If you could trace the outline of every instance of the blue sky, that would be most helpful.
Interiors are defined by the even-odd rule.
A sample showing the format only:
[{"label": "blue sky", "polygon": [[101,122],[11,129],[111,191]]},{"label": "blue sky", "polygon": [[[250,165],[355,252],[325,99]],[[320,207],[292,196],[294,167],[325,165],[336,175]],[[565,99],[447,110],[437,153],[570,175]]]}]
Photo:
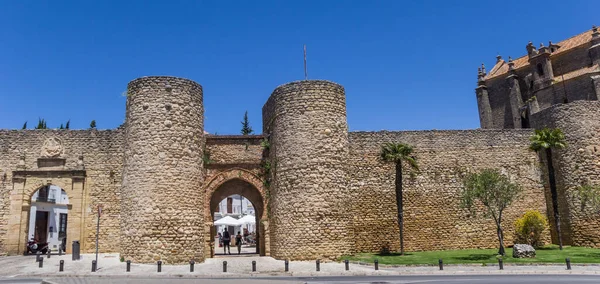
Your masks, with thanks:
[{"label": "blue sky", "polygon": [[274,88],[286,82],[303,79],[302,44],[308,45],[308,78],[332,80],[346,87],[348,120],[350,131],[369,130],[472,129],[479,127],[475,93],[477,67],[483,62],[491,69],[497,55],[518,57],[524,54],[527,42],[557,42],[600,24],[597,1],[386,1],[191,1],[28,1],[0,0],[0,128],[20,129],[26,120],[31,129],[40,117],[47,119],[49,127],[56,127],[70,119],[72,129],[87,128],[91,120],[96,120],[99,129],[117,128],[124,121],[126,97],[122,96],[128,82],[138,77],[152,75],[168,75],[186,77],[204,86],[205,130],[220,134],[239,134],[244,111],[248,110],[251,123],[256,132],[261,132],[261,108]]}]

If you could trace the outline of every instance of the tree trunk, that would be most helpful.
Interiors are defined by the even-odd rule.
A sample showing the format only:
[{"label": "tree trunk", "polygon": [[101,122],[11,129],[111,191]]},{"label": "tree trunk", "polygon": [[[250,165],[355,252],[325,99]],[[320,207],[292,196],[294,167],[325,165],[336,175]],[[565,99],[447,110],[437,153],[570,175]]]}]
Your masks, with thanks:
[{"label": "tree trunk", "polygon": [[499,250],[498,254],[504,256],[505,254],[505,249],[503,245],[503,231],[501,227],[501,220],[499,216],[497,223],[497,232],[499,243]]},{"label": "tree trunk", "polygon": [[551,195],[553,211],[555,224],[558,237],[559,245],[559,249],[562,250],[563,248],[562,241],[562,237],[560,223],[560,216],[558,206],[558,197],[556,185],[555,175],[552,160],[552,154],[550,148],[546,148],[545,151],[548,167],[548,172]]},{"label": "tree trunk", "polygon": [[404,255],[403,222],[403,201],[402,178],[402,166],[401,162],[397,162],[395,167],[396,171],[395,189],[396,193],[396,197],[398,216],[398,221],[400,236],[400,255]]}]

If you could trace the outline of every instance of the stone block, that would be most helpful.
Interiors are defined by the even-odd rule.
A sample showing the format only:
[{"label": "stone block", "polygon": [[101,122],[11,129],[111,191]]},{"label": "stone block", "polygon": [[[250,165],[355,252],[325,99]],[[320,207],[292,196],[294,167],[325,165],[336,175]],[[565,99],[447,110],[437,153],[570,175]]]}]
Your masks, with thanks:
[{"label": "stone block", "polygon": [[515,244],[513,247],[513,255],[512,253],[513,258],[533,258],[536,256],[536,252],[534,248],[530,245],[526,244]]}]

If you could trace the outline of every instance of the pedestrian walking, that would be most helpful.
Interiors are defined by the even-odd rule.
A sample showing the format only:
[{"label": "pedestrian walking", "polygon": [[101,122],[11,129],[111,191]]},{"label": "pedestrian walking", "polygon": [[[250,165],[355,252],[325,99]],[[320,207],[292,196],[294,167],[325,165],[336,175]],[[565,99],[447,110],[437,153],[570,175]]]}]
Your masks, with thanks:
[{"label": "pedestrian walking", "polygon": [[242,237],[241,232],[238,231],[238,233],[235,238],[235,245],[237,246],[238,254],[238,255],[241,254],[242,241]]},{"label": "pedestrian walking", "polygon": [[231,238],[229,233],[226,228],[225,230],[224,228],[223,238],[222,236],[224,250],[224,254],[227,254],[227,251],[230,255],[230,244]]}]

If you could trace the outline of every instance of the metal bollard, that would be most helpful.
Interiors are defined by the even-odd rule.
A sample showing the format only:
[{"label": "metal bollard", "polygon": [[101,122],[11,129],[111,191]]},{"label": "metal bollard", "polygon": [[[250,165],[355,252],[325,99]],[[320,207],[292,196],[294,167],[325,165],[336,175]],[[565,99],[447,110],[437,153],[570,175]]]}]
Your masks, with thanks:
[{"label": "metal bollard", "polygon": [[223,261],[223,272],[227,272],[227,261]]},{"label": "metal bollard", "polygon": [[39,261],[39,268],[42,268],[43,266],[43,259],[42,257]]},{"label": "metal bollard", "polygon": [[252,272],[256,272],[256,261],[252,261]]},{"label": "metal bollard", "polygon": [[316,271],[320,271],[320,260],[316,260]]},{"label": "metal bollard", "polygon": [[571,263],[570,258],[566,258],[566,260],[567,270],[571,270]]},{"label": "metal bollard", "polygon": [[379,264],[377,259],[375,259],[374,262],[375,270],[379,270]]},{"label": "metal bollard", "polygon": [[443,260],[441,259],[439,259],[439,270],[443,270]]},{"label": "metal bollard", "polygon": [[95,260],[92,260],[92,267],[91,271],[94,272],[96,272],[96,268],[98,268],[96,266],[97,264]]},{"label": "metal bollard", "polygon": [[39,262],[41,258],[44,258],[41,256],[41,252],[38,251],[36,254],[36,262]]},{"label": "metal bollard", "polygon": [[129,260],[127,260],[126,263],[126,272],[130,272],[131,265],[131,261]]},{"label": "metal bollard", "polygon": [[288,272],[289,270],[289,261],[287,260],[286,259],[284,263],[285,265],[285,272]]},{"label": "metal bollard", "polygon": [[64,270],[64,260],[60,260],[59,268],[59,272],[63,272]]},{"label": "metal bollard", "polygon": [[157,261],[157,272],[161,272],[162,265],[162,261],[158,260],[160,261]]},{"label": "metal bollard", "polygon": [[345,270],[348,271],[349,269],[349,261],[347,260],[344,261],[345,265]]},{"label": "metal bollard", "polygon": [[194,272],[194,262],[195,264],[194,260],[191,260],[190,263],[190,272]]},{"label": "metal bollard", "polygon": [[51,254],[51,249],[48,249],[47,252],[47,258],[50,258]]},{"label": "metal bollard", "polygon": [[58,253],[59,256],[62,256],[62,249],[59,248]]},{"label": "metal bollard", "polygon": [[498,259],[499,266],[499,270],[503,270],[503,259],[501,258]]}]

